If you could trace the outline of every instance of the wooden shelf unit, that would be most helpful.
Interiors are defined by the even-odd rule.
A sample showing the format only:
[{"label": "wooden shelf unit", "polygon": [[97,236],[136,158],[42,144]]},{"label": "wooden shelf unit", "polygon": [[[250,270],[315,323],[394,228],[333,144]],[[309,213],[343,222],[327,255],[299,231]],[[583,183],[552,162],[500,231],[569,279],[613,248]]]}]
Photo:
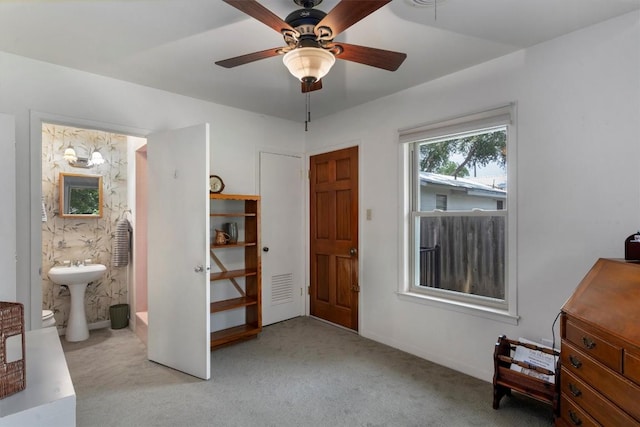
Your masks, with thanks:
[{"label": "wooden shelf unit", "polygon": [[211,313],[222,312],[228,310],[232,310],[237,308],[244,307],[257,304],[258,302],[256,298],[246,297],[241,297],[220,301],[210,303],[210,309]]},{"label": "wooden shelf unit", "polygon": [[239,270],[231,270],[220,272],[210,274],[210,281],[224,280],[227,279],[243,277],[253,276],[257,275],[257,269],[241,269]]},{"label": "wooden shelf unit", "polygon": [[211,333],[211,348],[213,349],[237,342],[243,340],[254,338],[261,332],[261,328],[255,327],[248,324],[245,324]]},{"label": "wooden shelf unit", "polygon": [[[214,314],[233,310],[244,309],[244,323],[211,333],[209,346],[213,349],[232,343],[256,337],[262,331],[261,294],[261,254],[259,250],[260,234],[260,196],[250,195],[210,194],[211,208],[210,216],[213,221],[222,219],[231,221],[236,220],[244,231],[244,238],[235,243],[219,245],[213,243],[210,247],[211,257],[218,270],[210,273],[210,282],[214,285],[228,280],[240,296],[223,300],[218,300],[210,302],[210,313]],[[228,270],[218,256],[221,251],[229,251],[229,257],[234,258],[234,251],[243,253],[237,256],[242,262],[244,268]],[[239,263],[239,259],[234,259],[234,264]],[[216,321],[212,321],[213,329]]]}]

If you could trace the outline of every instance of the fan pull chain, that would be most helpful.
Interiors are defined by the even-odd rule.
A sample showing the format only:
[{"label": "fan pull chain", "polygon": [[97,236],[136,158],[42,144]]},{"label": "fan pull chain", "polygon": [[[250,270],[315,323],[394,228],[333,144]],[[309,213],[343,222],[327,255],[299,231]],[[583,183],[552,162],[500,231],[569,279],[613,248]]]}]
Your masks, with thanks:
[{"label": "fan pull chain", "polygon": [[310,105],[310,92],[306,92],[305,107],[306,111],[305,118],[305,132],[308,131],[308,124],[311,120]]}]

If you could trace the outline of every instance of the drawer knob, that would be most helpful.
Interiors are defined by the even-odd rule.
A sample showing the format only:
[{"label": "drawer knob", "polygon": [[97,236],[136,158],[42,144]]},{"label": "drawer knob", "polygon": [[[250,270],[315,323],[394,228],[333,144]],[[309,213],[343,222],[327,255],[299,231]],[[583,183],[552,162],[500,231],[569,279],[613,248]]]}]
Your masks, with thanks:
[{"label": "drawer knob", "polygon": [[595,348],[596,344],[593,340],[587,337],[583,337],[582,340],[584,345],[587,349],[591,349]]},{"label": "drawer knob", "polygon": [[582,425],[582,421],[578,415],[572,410],[569,410],[568,413],[569,413],[569,417],[571,421],[574,425],[578,426]]},{"label": "drawer knob", "polygon": [[571,364],[574,368],[579,369],[582,365],[582,363],[578,357],[571,355],[570,354],[569,359]]},{"label": "drawer knob", "polygon": [[576,386],[574,384],[570,383],[569,385],[569,389],[571,393],[574,397],[578,397],[582,394],[580,389]]}]

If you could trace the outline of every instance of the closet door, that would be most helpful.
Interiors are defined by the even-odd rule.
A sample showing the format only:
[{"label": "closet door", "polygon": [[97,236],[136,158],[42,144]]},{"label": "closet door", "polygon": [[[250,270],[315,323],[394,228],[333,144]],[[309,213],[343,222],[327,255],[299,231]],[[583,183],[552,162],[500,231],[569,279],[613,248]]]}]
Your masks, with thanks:
[{"label": "closet door", "polygon": [[306,181],[304,177],[302,160],[300,156],[260,152],[260,184],[262,223],[262,322],[264,326],[305,314],[305,302],[307,298],[304,282],[304,204],[303,185]]},{"label": "closet door", "polygon": [[210,379],[210,327],[209,304],[210,297],[209,276],[210,265],[209,244],[209,124],[204,124],[155,134],[148,136],[148,255],[148,359],[203,379]]}]

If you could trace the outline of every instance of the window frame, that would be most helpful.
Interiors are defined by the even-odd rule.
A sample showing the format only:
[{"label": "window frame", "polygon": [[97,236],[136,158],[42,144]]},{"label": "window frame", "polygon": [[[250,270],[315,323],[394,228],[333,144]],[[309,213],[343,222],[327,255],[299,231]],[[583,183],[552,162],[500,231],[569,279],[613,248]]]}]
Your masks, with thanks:
[{"label": "window frame", "polygon": [[[397,295],[403,300],[438,306],[443,308],[480,316],[511,324],[518,325],[517,304],[517,276],[516,272],[517,242],[517,193],[516,172],[517,168],[516,119],[516,104],[508,105],[475,113],[399,130],[400,153],[401,213],[399,240],[400,249],[399,253],[401,269]],[[419,180],[416,174],[418,159],[413,150],[416,142],[489,128],[499,126],[507,126],[507,173],[508,193],[503,210],[481,212],[477,215],[506,215],[505,290],[504,301],[493,298],[415,285],[415,278],[418,273],[414,266],[417,261],[416,248],[419,243],[415,230],[420,217],[436,214],[428,211],[424,212],[412,211],[419,185]],[[436,215],[455,215],[461,212],[445,211]],[[465,215],[473,213],[465,211]]]}]

